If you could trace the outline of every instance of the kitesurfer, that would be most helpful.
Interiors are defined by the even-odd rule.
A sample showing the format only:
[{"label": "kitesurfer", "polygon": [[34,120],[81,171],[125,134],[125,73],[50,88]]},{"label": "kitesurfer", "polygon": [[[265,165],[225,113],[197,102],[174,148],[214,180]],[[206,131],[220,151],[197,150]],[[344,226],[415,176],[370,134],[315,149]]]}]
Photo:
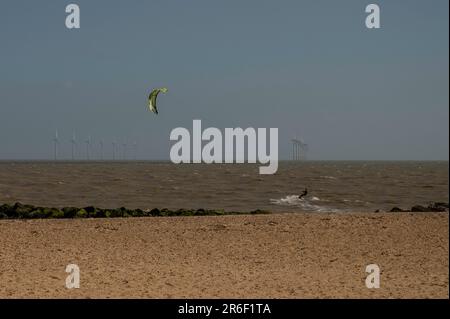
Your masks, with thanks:
[{"label": "kitesurfer", "polygon": [[308,191],[306,187],[303,192],[297,197],[300,199],[301,199],[308,194]]}]

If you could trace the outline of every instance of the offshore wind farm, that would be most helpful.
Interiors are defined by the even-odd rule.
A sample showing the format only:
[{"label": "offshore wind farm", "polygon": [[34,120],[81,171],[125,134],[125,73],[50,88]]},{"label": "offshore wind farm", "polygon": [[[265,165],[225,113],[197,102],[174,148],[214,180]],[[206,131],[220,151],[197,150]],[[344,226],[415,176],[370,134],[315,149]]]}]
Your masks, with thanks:
[{"label": "offshore wind farm", "polygon": [[[55,130],[55,136],[52,140],[52,144],[53,148],[48,160],[52,159],[56,161],[68,161],[66,160],[79,161],[96,161],[133,160],[145,160],[145,158],[139,158],[138,149],[138,143],[135,139],[132,143],[128,143],[129,139],[125,138],[122,143],[117,143],[114,138],[110,140],[109,144],[107,140],[107,145],[111,145],[111,148],[105,148],[105,139],[100,139],[96,143],[91,135],[89,135],[84,142],[85,145],[84,152],[78,148],[77,136],[75,131],[72,131],[72,137],[66,141],[64,138],[60,139],[59,136],[58,130]],[[288,160],[299,161],[303,161],[308,159],[308,154],[310,147],[302,138],[291,138],[292,148],[292,157]],[[147,160],[151,160],[151,158],[147,158]],[[70,147],[70,154],[68,152]]]},{"label": "offshore wind farm", "polygon": [[108,140],[104,139],[95,140],[94,136],[88,135],[82,143],[81,148],[77,139],[77,135],[76,131],[72,131],[72,135],[70,139],[65,139],[65,136],[60,137],[60,133],[56,129],[54,138],[51,141],[52,148],[47,159],[42,159],[42,160],[65,161],[113,161],[117,160],[126,161],[131,161],[140,160],[138,152],[138,142],[134,141],[130,146],[128,143],[128,139],[124,138],[122,143],[117,143],[115,139]]}]

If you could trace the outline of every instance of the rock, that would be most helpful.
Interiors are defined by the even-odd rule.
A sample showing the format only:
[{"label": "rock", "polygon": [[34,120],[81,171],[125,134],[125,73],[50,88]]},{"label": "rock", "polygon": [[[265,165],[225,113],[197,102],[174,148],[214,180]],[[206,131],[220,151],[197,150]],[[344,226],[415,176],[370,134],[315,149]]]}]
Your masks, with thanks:
[{"label": "rock", "polygon": [[430,211],[429,209],[423,206],[419,205],[416,205],[411,208],[411,212],[426,212]]},{"label": "rock", "polygon": [[185,216],[186,212],[186,210],[184,209],[180,209],[176,210],[177,211],[171,213],[171,215],[180,216]]},{"label": "rock", "polygon": [[202,216],[207,215],[207,213],[205,209],[201,208],[196,210],[195,215]]},{"label": "rock", "polygon": [[195,211],[190,209],[182,209],[181,214],[181,216],[193,216],[195,215]]},{"label": "rock", "polygon": [[121,211],[122,215],[121,217],[132,217],[133,211],[124,207],[121,207],[119,210]]},{"label": "rock", "polygon": [[96,208],[95,213],[96,214],[89,217],[100,218],[105,218],[106,216],[107,210],[99,208]]},{"label": "rock", "polygon": [[64,217],[64,213],[60,210],[56,208],[44,208],[43,211],[47,218],[62,218]]},{"label": "rock", "polygon": [[144,210],[138,209],[136,209],[132,211],[132,216],[135,217],[140,217],[147,216],[146,212],[142,211]]},{"label": "rock", "polygon": [[84,210],[86,211],[88,216],[86,217],[96,217],[97,210],[96,208],[92,206],[87,206],[89,207],[85,207]]},{"label": "rock", "polygon": [[250,214],[269,214],[269,212],[263,210],[257,209],[255,210],[250,212]]},{"label": "rock", "polygon": [[152,209],[149,213],[149,215],[154,216],[161,216],[161,213],[159,209],[157,208]]},{"label": "rock", "polygon": [[89,207],[85,207],[84,209],[87,213],[91,213],[96,211],[96,208],[93,206],[87,206]]},{"label": "rock", "polygon": [[220,210],[215,210],[214,213],[216,215],[224,215],[225,213],[226,212],[222,209]]},{"label": "rock", "polygon": [[186,211],[183,209],[179,209],[178,211],[170,210],[167,211],[167,216],[180,216],[179,213]]},{"label": "rock", "polygon": [[404,212],[406,211],[398,207],[394,207],[389,211],[392,212]]},{"label": "rock", "polygon": [[30,213],[35,210],[35,207],[31,205],[24,205],[18,202],[14,204],[13,209],[14,213],[13,214],[15,218],[27,218]]},{"label": "rock", "polygon": [[85,209],[79,209],[76,213],[75,217],[78,218],[87,218],[88,216],[88,214]]},{"label": "rock", "polygon": [[432,204],[435,206],[443,207],[449,209],[449,203],[441,202],[436,202]]},{"label": "rock", "polygon": [[76,216],[77,212],[79,209],[75,207],[66,207],[62,208],[62,210],[63,213],[65,218],[74,218]]},{"label": "rock", "polygon": [[170,216],[171,212],[172,213],[169,209],[165,208],[164,208],[160,210],[160,215],[158,216]]},{"label": "rock", "polygon": [[110,214],[110,217],[121,217],[123,216],[123,212],[119,209],[111,209],[113,210],[109,210]]},{"label": "rock", "polygon": [[170,211],[169,216],[187,216],[188,212],[187,210],[183,209],[179,209],[175,211]]},{"label": "rock", "polygon": [[[222,209],[206,209],[200,208],[195,210],[191,209],[182,209],[172,210],[165,208],[161,209],[155,208],[149,211],[145,211],[139,208],[134,210],[123,207],[115,209],[104,209],[92,206],[88,206],[84,208],[70,207],[65,207],[61,209],[48,207],[36,207],[32,205],[26,205],[18,202],[13,205],[4,204],[0,206],[0,219],[11,218],[62,218],[101,218],[124,217],[164,216],[206,216],[240,214],[269,214],[270,212],[258,209],[248,212],[230,211],[226,211]],[[432,209],[441,209],[442,203],[435,203]],[[397,208],[393,208],[397,211],[404,211]]]},{"label": "rock", "polygon": [[433,202],[435,203],[431,203],[428,207],[429,211],[434,212],[444,212],[448,211],[449,206],[448,203],[438,202]]},{"label": "rock", "polygon": [[64,214],[61,210],[57,209],[52,209],[52,213],[51,218],[64,218]]},{"label": "rock", "polygon": [[13,205],[13,209],[15,210],[20,209],[24,207],[24,205],[19,202],[17,202]]},{"label": "rock", "polygon": [[30,211],[29,218],[37,219],[38,218],[46,218],[46,216],[42,209],[39,208],[35,210],[31,212]]},{"label": "rock", "polygon": [[5,215],[7,217],[14,217],[12,216],[16,214],[15,213],[14,208],[10,205],[6,204],[0,206],[0,214]]},{"label": "rock", "polygon": [[43,208],[39,209],[41,212],[41,216],[43,216],[39,218],[47,218],[51,216],[52,215],[52,211],[51,208]]}]

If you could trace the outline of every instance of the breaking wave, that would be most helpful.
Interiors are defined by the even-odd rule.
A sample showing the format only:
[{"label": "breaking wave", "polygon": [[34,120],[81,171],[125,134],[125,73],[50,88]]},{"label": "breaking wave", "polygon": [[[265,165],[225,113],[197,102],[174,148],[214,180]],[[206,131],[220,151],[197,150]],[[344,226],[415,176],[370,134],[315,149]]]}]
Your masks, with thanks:
[{"label": "breaking wave", "polygon": [[275,205],[293,207],[298,207],[302,211],[326,212],[338,212],[341,210],[324,205],[320,205],[322,201],[320,198],[316,197],[299,198],[298,195],[287,195],[286,197],[278,199],[270,199],[271,204]]}]

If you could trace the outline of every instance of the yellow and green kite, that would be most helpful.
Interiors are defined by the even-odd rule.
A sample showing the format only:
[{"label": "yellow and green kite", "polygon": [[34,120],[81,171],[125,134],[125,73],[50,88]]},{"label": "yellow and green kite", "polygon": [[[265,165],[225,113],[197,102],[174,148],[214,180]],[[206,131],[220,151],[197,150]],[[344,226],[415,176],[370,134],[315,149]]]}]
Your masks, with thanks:
[{"label": "yellow and green kite", "polygon": [[164,87],[164,88],[153,89],[148,98],[148,106],[150,110],[156,114],[158,114],[158,112],[156,104],[157,97],[159,93],[167,93],[168,91],[168,89]]}]

